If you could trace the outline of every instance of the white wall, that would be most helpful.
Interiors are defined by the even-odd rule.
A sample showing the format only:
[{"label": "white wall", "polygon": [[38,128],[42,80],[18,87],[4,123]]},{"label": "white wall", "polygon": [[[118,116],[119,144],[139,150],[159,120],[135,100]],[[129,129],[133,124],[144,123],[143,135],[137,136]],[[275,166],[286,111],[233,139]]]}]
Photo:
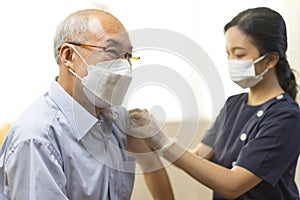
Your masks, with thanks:
[{"label": "white wall", "polygon": [[[299,19],[299,0],[249,0],[245,1],[231,0],[224,1],[216,0],[205,1],[201,0],[191,0],[179,1],[165,0],[141,1],[135,0],[125,1],[117,0],[103,1],[69,0],[60,1],[56,0],[46,1],[31,0],[25,1],[17,0],[15,1],[3,1],[0,7],[2,48],[0,50],[2,60],[1,67],[2,75],[0,81],[1,100],[0,109],[0,121],[14,121],[21,111],[37,97],[47,90],[58,70],[53,58],[52,47],[52,39],[57,23],[70,12],[78,8],[98,4],[106,5],[107,9],[120,18],[129,31],[144,28],[159,28],[168,29],[182,34],[198,43],[206,52],[214,63],[220,74],[226,96],[243,91],[230,81],[227,73],[225,47],[223,33],[223,26],[238,12],[249,7],[262,6],[268,6],[280,12],[286,19],[288,25],[290,46],[289,57],[293,66],[298,67],[300,62],[299,53],[299,27],[297,23]],[[212,112],[211,98],[208,92],[209,85],[205,85],[205,77],[196,77],[191,86],[196,94],[201,117],[211,118]],[[150,109],[155,106],[150,99],[139,96],[130,103],[131,107],[140,106]],[[168,119],[178,119],[178,110],[164,104],[165,100],[157,103],[168,113]],[[164,94],[160,95],[161,99],[169,99],[176,107],[176,101],[172,101],[172,97],[168,91]],[[177,68],[174,64],[170,62],[171,67]],[[187,74],[193,74],[187,70]],[[140,102],[145,102],[142,106]]]}]

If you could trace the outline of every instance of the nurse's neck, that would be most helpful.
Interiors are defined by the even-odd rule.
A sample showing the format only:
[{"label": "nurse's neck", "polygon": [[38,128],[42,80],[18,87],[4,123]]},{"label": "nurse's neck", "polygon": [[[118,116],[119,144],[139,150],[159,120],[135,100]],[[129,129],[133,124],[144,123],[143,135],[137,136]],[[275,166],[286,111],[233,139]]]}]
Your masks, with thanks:
[{"label": "nurse's neck", "polygon": [[247,105],[254,106],[260,105],[277,96],[285,92],[284,91],[280,86],[278,87],[272,87],[268,88],[260,87],[255,87],[251,88],[248,94],[248,96]]},{"label": "nurse's neck", "polygon": [[284,93],[284,91],[281,87],[277,78],[276,72],[274,68],[272,69],[271,69],[265,74],[263,79],[256,85],[250,88],[250,91],[249,91],[247,104],[250,105],[255,106],[260,105],[277,96],[280,94]]}]

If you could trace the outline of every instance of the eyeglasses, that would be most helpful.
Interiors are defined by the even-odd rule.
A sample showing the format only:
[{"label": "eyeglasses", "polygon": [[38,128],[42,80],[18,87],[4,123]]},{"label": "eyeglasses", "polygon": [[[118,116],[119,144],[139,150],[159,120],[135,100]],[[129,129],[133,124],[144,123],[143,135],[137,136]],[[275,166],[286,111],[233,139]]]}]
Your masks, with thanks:
[{"label": "eyeglasses", "polygon": [[141,58],[138,56],[132,56],[132,52],[125,52],[124,50],[114,47],[106,47],[94,45],[78,43],[74,42],[66,42],[66,43],[78,46],[86,49],[93,50],[94,50],[94,48],[100,49],[102,51],[110,58],[112,59],[116,59],[123,58],[127,60],[130,64],[131,66],[131,60],[138,60]]}]

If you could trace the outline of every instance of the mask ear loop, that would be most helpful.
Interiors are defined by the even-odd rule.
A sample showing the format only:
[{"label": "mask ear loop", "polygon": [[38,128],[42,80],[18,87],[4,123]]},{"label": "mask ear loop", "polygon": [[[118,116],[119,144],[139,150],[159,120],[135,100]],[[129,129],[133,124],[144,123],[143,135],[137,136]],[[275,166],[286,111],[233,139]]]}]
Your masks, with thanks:
[{"label": "mask ear loop", "polygon": [[68,67],[69,72],[70,72],[76,77],[80,80],[82,81],[82,79],[79,75],[74,72],[69,68]]},{"label": "mask ear loop", "polygon": [[263,77],[269,70],[267,67],[259,76],[259,77]]},{"label": "mask ear loop", "polygon": [[[265,58],[268,54],[267,52],[266,54],[265,54],[253,62],[253,64],[255,64],[259,62]],[[269,70],[267,67],[261,74],[257,75],[257,78],[260,78],[264,76]]]},{"label": "mask ear loop", "polygon": [[259,62],[265,58],[268,54],[267,52],[266,54],[265,54],[259,58],[254,61],[253,60],[253,64],[255,64]]},{"label": "mask ear loop", "polygon": [[83,60],[83,58],[77,50],[72,44],[71,46],[75,52],[80,58],[86,66],[89,66],[85,60],[84,58]]},{"label": "mask ear loop", "polygon": [[[83,60],[83,58],[77,50],[72,44],[71,46],[74,51],[80,58],[87,67],[89,66],[85,60],[84,58]],[[68,67],[69,72],[70,72],[80,80],[82,81],[82,78],[77,74],[69,68]]]}]

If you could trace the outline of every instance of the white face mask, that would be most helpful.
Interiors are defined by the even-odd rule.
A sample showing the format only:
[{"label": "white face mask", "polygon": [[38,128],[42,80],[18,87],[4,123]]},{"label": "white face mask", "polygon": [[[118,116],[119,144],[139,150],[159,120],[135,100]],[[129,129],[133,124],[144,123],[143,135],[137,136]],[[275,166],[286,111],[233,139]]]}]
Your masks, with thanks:
[{"label": "white face mask", "polygon": [[96,66],[88,65],[86,61],[80,55],[74,47],[74,50],[82,60],[86,64],[88,72],[86,77],[81,78],[74,72],[70,68],[69,71],[75,76],[82,81],[83,89],[85,94],[91,103],[97,107],[101,108],[110,107],[111,105],[116,106],[121,105],[129,86],[132,79],[132,75],[129,62],[125,59],[120,59],[101,62],[97,63]]},{"label": "white face mask", "polygon": [[266,68],[261,74],[257,75],[255,73],[255,68],[254,64],[258,63],[259,62],[265,58],[266,54],[259,58],[254,61],[252,60],[246,60],[228,59],[228,64],[229,72],[231,80],[243,88],[250,88],[254,86],[263,79],[263,75],[270,69]]}]

